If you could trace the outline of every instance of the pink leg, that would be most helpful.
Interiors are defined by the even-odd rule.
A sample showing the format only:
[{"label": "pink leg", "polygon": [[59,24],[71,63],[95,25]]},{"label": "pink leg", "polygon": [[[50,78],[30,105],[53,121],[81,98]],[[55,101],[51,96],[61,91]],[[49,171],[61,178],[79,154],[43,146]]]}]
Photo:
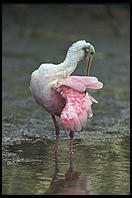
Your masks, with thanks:
[{"label": "pink leg", "polygon": [[72,131],[70,131],[70,153],[73,153],[73,145],[74,137],[73,139],[74,132]]},{"label": "pink leg", "polygon": [[73,169],[73,153],[70,153],[70,169]]},{"label": "pink leg", "polygon": [[57,178],[58,172],[59,172],[58,163],[58,156],[56,152],[55,154],[55,169],[54,174],[52,178],[51,184],[53,184]]},{"label": "pink leg", "polygon": [[55,149],[55,153],[59,152],[58,151],[58,147],[59,137],[59,127],[57,123],[56,119],[54,115],[52,115],[52,117],[54,124],[56,132],[56,140]]}]

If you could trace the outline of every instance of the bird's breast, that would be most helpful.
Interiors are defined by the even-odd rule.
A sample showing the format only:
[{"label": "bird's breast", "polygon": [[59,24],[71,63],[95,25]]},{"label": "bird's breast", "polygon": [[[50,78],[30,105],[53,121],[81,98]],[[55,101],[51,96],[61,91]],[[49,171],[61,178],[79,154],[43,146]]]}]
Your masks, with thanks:
[{"label": "bird's breast", "polygon": [[54,114],[59,116],[63,109],[65,105],[65,100],[59,93],[52,89],[52,87],[56,82],[57,84],[57,80],[51,80],[50,76],[48,74],[40,78],[39,75],[32,75],[32,77],[30,83],[30,88],[31,92],[37,103],[46,109],[49,113]]}]

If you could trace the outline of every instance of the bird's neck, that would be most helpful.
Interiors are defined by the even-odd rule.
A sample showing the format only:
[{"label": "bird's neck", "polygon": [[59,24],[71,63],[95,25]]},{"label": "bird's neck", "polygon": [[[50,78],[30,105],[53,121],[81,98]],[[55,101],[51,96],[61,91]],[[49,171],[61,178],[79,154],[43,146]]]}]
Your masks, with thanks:
[{"label": "bird's neck", "polygon": [[72,74],[71,73],[76,69],[78,62],[82,59],[80,58],[79,57],[74,55],[74,56],[70,54],[67,54],[66,58],[65,59],[60,65],[59,69],[64,72],[64,76],[68,76]]}]

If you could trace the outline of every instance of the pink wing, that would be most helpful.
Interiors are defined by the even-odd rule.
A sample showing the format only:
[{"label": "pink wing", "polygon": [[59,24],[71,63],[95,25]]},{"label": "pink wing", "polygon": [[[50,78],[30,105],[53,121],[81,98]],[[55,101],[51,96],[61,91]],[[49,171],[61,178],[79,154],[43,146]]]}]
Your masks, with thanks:
[{"label": "pink wing", "polygon": [[102,88],[103,84],[101,82],[100,83],[96,77],[92,77],[71,76],[59,81],[58,82],[53,88],[61,94],[66,100],[66,104],[61,113],[60,119],[60,123],[61,123],[65,130],[72,131],[80,131],[83,125],[85,125],[87,121],[87,119],[93,115],[91,107],[93,101],[94,102],[98,103],[97,102],[90,94],[86,93],[85,92],[87,88],[91,88],[96,89]]},{"label": "pink wing", "polygon": [[57,89],[58,88],[63,85],[70,87],[76,90],[81,92],[85,92],[87,88],[94,89],[99,89],[103,87],[103,83],[99,82],[97,78],[95,77],[91,77],[87,76],[89,77],[79,76],[70,76],[66,78],[59,81],[58,82],[58,83],[53,87]]}]

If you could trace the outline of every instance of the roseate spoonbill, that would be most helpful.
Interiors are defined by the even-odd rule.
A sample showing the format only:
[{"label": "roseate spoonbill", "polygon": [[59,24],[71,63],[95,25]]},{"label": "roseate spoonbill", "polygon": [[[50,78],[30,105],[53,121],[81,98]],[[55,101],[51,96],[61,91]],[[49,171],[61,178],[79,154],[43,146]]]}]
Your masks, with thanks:
[{"label": "roseate spoonbill", "polygon": [[88,88],[95,89],[99,89],[103,87],[103,85],[96,77],[84,76],[70,76],[77,66],[78,62],[83,59],[85,60],[86,64],[86,75],[89,75],[89,73],[91,62],[95,53],[94,47],[89,43],[84,40],[80,40],[72,44],[72,45],[68,50],[65,60],[59,64],[55,64],[49,63],[41,64],[39,68],[32,73],[30,83],[30,90],[37,103],[43,107],[52,117],[56,132],[56,137],[55,152],[59,151],[58,150],[59,132],[59,128],[55,116],[60,116],[60,123],[64,129],[70,132],[70,152],[73,152],[73,136],[75,131],[80,131],[82,127],[86,124],[88,118],[93,116],[91,106],[93,102],[98,103],[86,90]]}]

